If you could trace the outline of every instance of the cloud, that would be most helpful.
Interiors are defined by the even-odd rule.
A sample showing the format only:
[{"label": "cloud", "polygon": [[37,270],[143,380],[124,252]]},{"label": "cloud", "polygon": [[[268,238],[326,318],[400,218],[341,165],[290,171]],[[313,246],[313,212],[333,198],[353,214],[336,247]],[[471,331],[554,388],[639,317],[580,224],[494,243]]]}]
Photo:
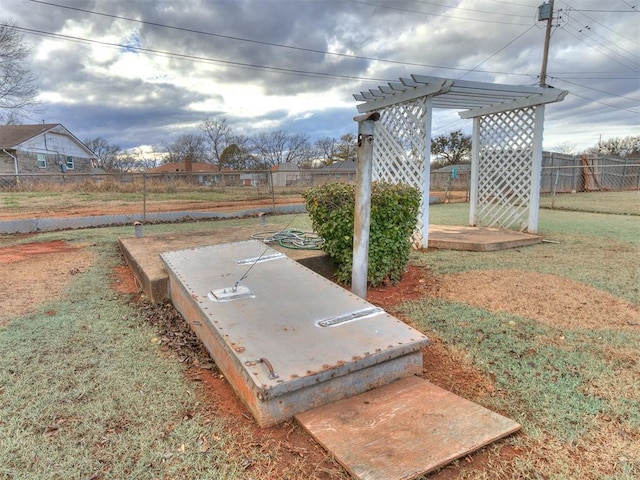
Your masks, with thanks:
[{"label": "cloud", "polygon": [[[528,85],[538,84],[545,24],[535,22],[539,0],[523,0],[511,3],[476,0],[431,3],[412,0],[367,0],[347,2],[280,0],[186,0],[182,2],[133,2],[126,0],[52,0],[60,6],[26,0],[3,0],[0,17],[14,19],[20,27],[47,33],[24,35],[33,52],[33,67],[39,78],[48,122],[61,122],[81,138],[99,135],[125,148],[158,143],[194,128],[206,116],[223,115],[246,135],[266,129],[281,129],[314,137],[338,137],[354,130],[355,103],[351,94],[414,74]],[[571,91],[566,101],[546,107],[545,147],[569,141],[585,148],[596,143],[602,130],[622,136],[637,134],[640,99],[637,15],[623,4],[585,0],[573,3],[555,2],[562,15],[552,35],[548,69],[550,85]],[[437,112],[437,135],[444,129],[468,128],[469,122],[458,121],[456,112]],[[630,10],[625,14],[589,10]]]}]

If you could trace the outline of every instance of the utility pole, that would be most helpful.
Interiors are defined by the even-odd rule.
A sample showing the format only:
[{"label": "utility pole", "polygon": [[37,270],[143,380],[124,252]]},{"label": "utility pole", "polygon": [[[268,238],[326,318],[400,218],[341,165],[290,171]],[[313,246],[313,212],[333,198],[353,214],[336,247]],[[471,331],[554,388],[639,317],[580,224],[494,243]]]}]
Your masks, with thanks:
[{"label": "utility pole", "polygon": [[554,0],[549,0],[549,2],[539,6],[538,21],[547,20],[543,58],[540,77],[540,87],[546,87],[546,78],[548,55],[553,18],[554,10],[553,11]]}]

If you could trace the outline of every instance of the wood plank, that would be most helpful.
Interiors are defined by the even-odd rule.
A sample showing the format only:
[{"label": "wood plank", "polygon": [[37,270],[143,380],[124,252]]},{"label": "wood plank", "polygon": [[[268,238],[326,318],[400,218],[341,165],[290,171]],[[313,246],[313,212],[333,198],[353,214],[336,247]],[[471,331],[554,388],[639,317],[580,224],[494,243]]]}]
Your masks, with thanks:
[{"label": "wood plank", "polygon": [[413,376],[332,404],[299,414],[295,419],[356,478],[362,480],[408,480],[437,469],[492,442],[520,430],[520,424],[432,384],[418,377]]}]

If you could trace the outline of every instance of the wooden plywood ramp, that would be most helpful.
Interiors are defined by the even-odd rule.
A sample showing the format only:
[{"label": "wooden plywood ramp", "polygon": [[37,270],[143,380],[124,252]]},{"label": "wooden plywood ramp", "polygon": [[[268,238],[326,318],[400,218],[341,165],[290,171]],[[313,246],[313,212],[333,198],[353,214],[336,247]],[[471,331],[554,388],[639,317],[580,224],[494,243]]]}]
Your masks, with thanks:
[{"label": "wooden plywood ramp", "polygon": [[298,422],[356,478],[362,480],[408,480],[435,470],[484,446],[519,430],[520,424],[432,384],[418,377],[413,376],[332,404],[327,405],[296,415]]}]

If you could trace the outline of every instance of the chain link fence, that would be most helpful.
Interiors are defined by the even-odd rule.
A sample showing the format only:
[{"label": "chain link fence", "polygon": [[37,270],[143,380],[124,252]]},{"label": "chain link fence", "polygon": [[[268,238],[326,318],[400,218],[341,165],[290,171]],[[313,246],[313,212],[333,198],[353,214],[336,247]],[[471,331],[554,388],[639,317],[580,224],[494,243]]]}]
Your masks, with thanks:
[{"label": "chain link fence", "polygon": [[[218,208],[227,201],[230,208],[237,202],[256,202],[265,205],[290,202],[301,202],[301,195],[311,187],[334,182],[355,182],[355,162],[350,168],[279,171],[245,171],[145,173],[141,172],[80,174],[75,173],[0,175],[0,204],[5,216],[23,210],[54,216],[76,209],[80,211],[92,206],[91,215],[97,215],[101,208],[107,213],[119,210],[145,215],[149,212],[202,210]],[[640,215],[640,161],[607,156],[575,156],[544,152],[541,176],[541,208],[574,210],[589,212]],[[432,171],[430,181],[430,201],[440,203],[469,202],[470,172],[461,166],[454,171]]]},{"label": "chain link fence", "polygon": [[638,160],[601,155],[588,155],[574,156],[545,152],[541,177],[541,193],[540,204],[541,208],[559,209],[590,212],[632,215],[640,215],[640,164]]}]

